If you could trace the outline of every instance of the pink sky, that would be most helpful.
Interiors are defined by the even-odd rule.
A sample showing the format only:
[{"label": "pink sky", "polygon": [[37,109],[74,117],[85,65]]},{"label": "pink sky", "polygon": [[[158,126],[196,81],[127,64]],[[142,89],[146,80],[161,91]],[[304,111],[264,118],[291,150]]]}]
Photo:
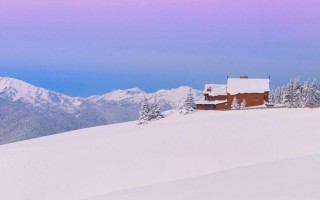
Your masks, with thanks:
[{"label": "pink sky", "polygon": [[[320,63],[320,0],[315,0],[0,0],[0,65],[17,67],[28,66],[46,68],[82,68],[114,70],[120,70],[125,71],[130,69],[163,72],[170,70],[180,74],[182,68],[185,73],[191,74],[195,66],[202,72],[210,70],[219,71],[220,77],[233,72],[258,74],[263,72],[268,75],[280,69],[284,71],[292,71],[292,74],[317,74]],[[199,73],[199,79],[204,76]]]}]

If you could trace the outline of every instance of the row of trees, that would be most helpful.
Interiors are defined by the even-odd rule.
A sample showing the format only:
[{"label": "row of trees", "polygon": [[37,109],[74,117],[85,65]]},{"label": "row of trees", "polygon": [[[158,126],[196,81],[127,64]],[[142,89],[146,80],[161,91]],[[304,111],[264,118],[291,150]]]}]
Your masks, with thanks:
[{"label": "row of trees", "polygon": [[[146,124],[153,120],[158,120],[164,118],[164,116],[161,111],[160,108],[160,107],[156,98],[154,98],[154,101],[151,105],[149,102],[147,98],[145,97],[142,103],[141,110],[139,114],[138,126],[139,125]],[[183,105],[183,107],[180,112],[180,114],[187,115],[185,114],[190,114],[194,112],[196,107],[195,100],[193,96],[192,91],[190,90]]]},{"label": "row of trees", "polygon": [[231,105],[231,109],[234,110],[245,109],[247,107],[247,103],[245,99],[242,99],[244,100],[240,103],[242,104],[239,104],[238,100],[235,96]]},{"label": "row of trees", "polygon": [[277,104],[282,104],[287,105],[287,106],[292,108],[305,107],[310,107],[320,105],[320,87],[316,80],[310,81],[306,81],[302,82],[297,78],[295,78],[290,81],[286,86],[278,87],[271,91],[270,94],[269,99],[270,97],[270,103]]},{"label": "row of trees", "polygon": [[153,120],[158,120],[164,118],[164,116],[161,111],[160,109],[157,101],[155,97],[154,100],[154,101],[151,105],[146,97],[143,101],[142,103],[141,110],[139,114],[139,116],[138,125],[145,124]]}]

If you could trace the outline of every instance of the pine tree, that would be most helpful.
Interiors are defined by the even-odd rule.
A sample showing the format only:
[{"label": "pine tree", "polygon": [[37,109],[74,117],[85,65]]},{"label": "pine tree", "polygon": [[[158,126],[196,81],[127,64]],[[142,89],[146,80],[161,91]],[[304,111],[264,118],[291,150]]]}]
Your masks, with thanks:
[{"label": "pine tree", "polygon": [[309,90],[309,81],[306,81],[302,84],[301,89],[301,97],[299,105],[299,107],[306,107],[307,105],[307,101]]},{"label": "pine tree", "polygon": [[320,105],[320,88],[316,80],[311,81],[305,81],[301,83],[298,78],[296,78],[292,80],[285,86],[279,87],[270,92],[270,96],[272,101],[276,104],[285,104],[289,107],[293,107],[297,108],[299,107],[316,106]]},{"label": "pine tree", "polygon": [[269,96],[269,102],[274,104],[276,99],[276,91],[278,90],[274,89],[270,91]]},{"label": "pine tree", "polygon": [[284,89],[284,87],[278,87],[275,91],[275,99],[274,103],[277,104],[283,104]]},{"label": "pine tree", "polygon": [[294,78],[293,85],[293,90],[292,103],[292,107],[296,108],[300,107],[302,98],[302,88],[301,83],[297,77],[295,80]]},{"label": "pine tree", "polygon": [[316,80],[313,80],[309,87],[308,93],[307,95],[307,99],[306,97],[307,101],[307,106],[315,106],[320,104],[320,93],[319,86]]},{"label": "pine tree", "polygon": [[287,105],[289,107],[294,107],[294,82],[295,81],[291,80],[290,81],[286,87],[284,92],[284,96],[283,103]]},{"label": "pine tree", "polygon": [[139,125],[146,124],[151,120],[150,113],[150,108],[149,103],[146,97],[145,97],[142,103],[141,110],[139,114],[138,126]]},{"label": "pine tree", "polygon": [[276,88],[272,91],[271,92],[273,97],[269,99],[269,102],[275,104],[281,104],[279,103],[281,100],[280,101],[281,97],[281,92],[279,87],[277,88]]},{"label": "pine tree", "polygon": [[195,106],[196,108],[195,102],[191,89],[190,90],[187,95],[187,97],[185,101],[182,109],[180,113],[185,115],[188,114],[193,113],[195,110]]},{"label": "pine tree", "polygon": [[235,97],[234,97],[231,107],[232,110],[238,110],[239,108],[238,99]]},{"label": "pine tree", "polygon": [[315,101],[315,105],[320,105],[320,87],[316,80],[314,80],[313,86],[315,91],[315,95],[314,93],[315,99],[314,97]]},{"label": "pine tree", "polygon": [[279,95],[278,104],[284,104],[285,90],[285,86],[283,86],[279,88]]},{"label": "pine tree", "polygon": [[153,119],[158,120],[164,118],[164,115],[162,114],[157,101],[156,97],[154,97],[154,101],[151,107],[150,114],[150,118]]},{"label": "pine tree", "polygon": [[245,99],[244,98],[241,104],[241,109],[245,109],[247,105],[247,103]]}]

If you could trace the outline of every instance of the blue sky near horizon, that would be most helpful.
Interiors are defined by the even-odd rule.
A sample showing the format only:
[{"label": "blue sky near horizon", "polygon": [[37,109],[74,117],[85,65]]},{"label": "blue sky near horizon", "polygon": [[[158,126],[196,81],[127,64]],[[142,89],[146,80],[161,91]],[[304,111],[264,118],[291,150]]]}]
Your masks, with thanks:
[{"label": "blue sky near horizon", "polygon": [[168,89],[184,85],[202,89],[205,83],[225,83],[227,75],[234,77],[245,75],[252,77],[272,77],[272,85],[282,85],[293,77],[299,76],[303,79],[320,79],[320,20],[320,2],[315,0],[298,1],[294,0],[243,0],[239,1],[227,0],[113,0],[106,1],[100,0],[55,0],[2,0],[0,6],[0,76],[7,76],[23,80],[41,87],[74,96],[87,96],[106,93],[112,90],[139,87],[149,92],[153,92],[159,89]]}]

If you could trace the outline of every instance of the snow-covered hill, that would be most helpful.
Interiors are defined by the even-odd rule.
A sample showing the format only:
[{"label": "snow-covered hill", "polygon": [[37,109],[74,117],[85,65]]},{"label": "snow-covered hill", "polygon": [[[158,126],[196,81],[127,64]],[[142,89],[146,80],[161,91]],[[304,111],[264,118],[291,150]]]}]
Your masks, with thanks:
[{"label": "snow-covered hill", "polygon": [[[149,98],[151,102],[156,96],[163,111],[164,110],[176,109],[182,106],[190,87],[182,87],[169,90],[161,90],[155,93],[147,93],[139,88],[135,88],[126,90],[116,90],[101,96],[95,96],[86,98],[72,97],[61,94],[31,85],[22,81],[10,78],[0,78],[0,144],[3,144],[53,134],[84,128],[95,126],[136,120],[140,109],[140,105],[144,97]],[[202,95],[199,91],[192,89],[195,97],[199,99]]]},{"label": "snow-covered hill", "polygon": [[146,186],[112,193],[95,197],[86,198],[85,200],[173,200],[192,200],[196,199],[207,200],[217,199],[230,200],[281,200],[285,199],[289,200],[320,199],[320,185],[319,187],[320,173],[315,169],[320,169],[320,155],[316,156],[307,156],[299,158],[277,161],[233,169],[195,177],[187,179]]},{"label": "snow-covered hill", "polygon": [[52,199],[67,200],[86,199],[93,200],[99,199],[118,200],[152,200],[231,199],[251,200],[260,199],[319,199],[320,184],[319,158],[320,152],[320,126],[319,122],[320,109],[274,109],[270,110],[256,110],[221,112],[199,111],[192,115],[182,116],[174,112],[169,114],[167,118],[138,127],[135,122],[130,122],[86,129],[0,146],[0,189],[1,199],[8,200],[32,199],[48,200]]}]

